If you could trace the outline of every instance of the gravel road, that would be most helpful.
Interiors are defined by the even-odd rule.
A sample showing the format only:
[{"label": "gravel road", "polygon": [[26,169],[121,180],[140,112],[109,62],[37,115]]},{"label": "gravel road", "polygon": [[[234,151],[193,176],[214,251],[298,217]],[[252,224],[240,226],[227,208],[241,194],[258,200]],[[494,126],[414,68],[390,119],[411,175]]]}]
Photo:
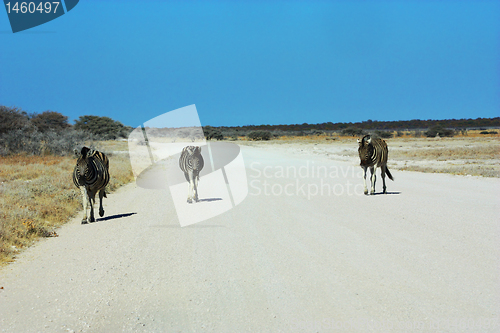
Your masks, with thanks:
[{"label": "gravel road", "polygon": [[[0,332],[367,332],[498,332],[500,315],[499,216],[500,179],[392,171],[396,181],[387,183],[389,194],[369,196],[362,195],[361,169],[350,161],[335,161],[308,151],[285,151],[275,147],[242,147],[249,187],[246,199],[234,208],[208,220],[181,228],[168,189],[146,189],[130,184],[109,195],[105,203],[106,216],[95,223],[80,225],[81,213],[58,231],[59,237],[45,239],[21,254],[16,262],[0,269]],[[199,187],[200,199],[209,185],[201,179]],[[377,193],[382,185],[379,179]]]}]

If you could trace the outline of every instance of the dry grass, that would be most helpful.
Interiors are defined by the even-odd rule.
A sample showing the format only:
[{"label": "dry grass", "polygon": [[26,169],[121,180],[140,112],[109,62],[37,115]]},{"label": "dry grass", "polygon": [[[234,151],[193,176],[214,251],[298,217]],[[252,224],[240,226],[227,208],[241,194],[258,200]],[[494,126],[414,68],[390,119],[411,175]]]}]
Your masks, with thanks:
[{"label": "dry grass", "polygon": [[[82,209],[81,196],[79,191],[72,182],[72,173],[75,163],[75,159],[70,157],[50,156],[28,156],[19,155],[0,158],[0,264],[12,261],[16,254],[23,248],[31,244],[40,237],[49,237],[57,236],[55,229],[68,221],[68,219]],[[133,179],[128,155],[123,152],[115,153],[103,149],[107,154],[110,160],[110,170],[111,178],[108,188],[108,192],[112,192],[119,187],[132,181]]]},{"label": "dry grass", "polygon": [[396,169],[414,171],[447,173],[459,175],[468,175],[490,177],[500,177],[500,141],[498,137],[494,135],[484,136],[469,135],[471,136],[457,136],[453,138],[444,138],[440,139],[428,138],[415,139],[413,138],[400,138],[387,140],[389,147],[389,154],[390,164]]},{"label": "dry grass", "polygon": [[[468,131],[467,135],[457,135],[451,138],[429,138],[423,137],[417,138],[404,132],[402,136],[385,140],[389,148],[389,160],[388,165],[390,169],[438,173],[447,173],[459,175],[467,175],[489,177],[500,177],[500,134],[493,134],[483,135],[478,131]],[[259,146],[272,146],[276,145],[283,146],[290,150],[304,151],[308,149],[317,154],[323,154],[332,159],[350,161],[354,164],[359,164],[357,137],[347,136],[319,136],[282,137],[269,141],[249,141],[235,142],[242,145]]]}]

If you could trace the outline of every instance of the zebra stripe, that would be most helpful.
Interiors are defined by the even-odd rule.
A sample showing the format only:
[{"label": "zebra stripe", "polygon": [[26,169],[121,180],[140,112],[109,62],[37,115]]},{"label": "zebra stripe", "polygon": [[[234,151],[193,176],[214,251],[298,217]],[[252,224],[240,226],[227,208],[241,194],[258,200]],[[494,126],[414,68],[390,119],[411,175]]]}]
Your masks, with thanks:
[{"label": "zebra stripe", "polygon": [[82,220],[82,224],[87,223],[87,212],[88,204],[90,204],[90,223],[95,221],[94,217],[93,206],[95,202],[95,196],[98,191],[99,193],[100,205],[99,210],[99,214],[102,218],[104,211],[102,203],[103,197],[106,197],[105,188],[110,180],[109,169],[109,161],[104,153],[84,147],[80,151],[76,150],[74,151],[77,158],[76,166],[73,171],[73,183],[81,190],[83,202],[84,216]]},{"label": "zebra stripe", "polygon": [[201,147],[195,146],[188,146],[183,148],[179,161],[179,165],[180,169],[184,172],[185,177],[188,182],[188,197],[187,202],[191,204],[194,199],[198,203],[198,195],[197,190],[199,178],[199,172],[203,169],[204,165],[204,161],[201,152]]},{"label": "zebra stripe", "polygon": [[360,139],[357,140],[359,145],[358,151],[361,162],[360,165],[363,169],[364,193],[368,194],[366,179],[367,168],[370,168],[371,174],[371,190],[370,194],[375,194],[376,168],[380,166],[383,183],[383,193],[386,193],[385,174],[390,178],[388,179],[394,180],[387,166],[388,154],[388,148],[386,143],[383,139],[377,138],[372,138],[369,134]]}]

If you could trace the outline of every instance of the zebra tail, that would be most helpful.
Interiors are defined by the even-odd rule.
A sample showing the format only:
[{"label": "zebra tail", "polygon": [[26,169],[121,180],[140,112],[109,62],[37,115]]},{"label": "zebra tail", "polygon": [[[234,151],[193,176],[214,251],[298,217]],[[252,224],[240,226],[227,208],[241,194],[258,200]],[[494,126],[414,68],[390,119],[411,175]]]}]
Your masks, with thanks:
[{"label": "zebra tail", "polygon": [[386,173],[389,179],[392,179],[390,180],[394,181],[394,179],[388,168],[386,166]]}]

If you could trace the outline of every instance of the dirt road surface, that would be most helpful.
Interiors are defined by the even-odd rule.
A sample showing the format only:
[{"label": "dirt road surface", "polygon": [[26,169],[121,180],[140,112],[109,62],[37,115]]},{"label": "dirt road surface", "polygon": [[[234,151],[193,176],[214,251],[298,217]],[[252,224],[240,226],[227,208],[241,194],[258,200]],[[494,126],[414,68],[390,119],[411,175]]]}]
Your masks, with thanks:
[{"label": "dirt road surface", "polygon": [[[235,208],[208,220],[181,228],[168,189],[150,190],[131,184],[108,196],[105,202],[106,216],[95,223],[80,225],[81,213],[58,231],[59,237],[46,239],[21,254],[16,262],[0,269],[0,332],[368,332],[498,332],[500,315],[499,216],[500,180],[439,174],[393,171],[395,180],[387,183],[389,195],[364,196],[359,166],[352,162],[335,161],[307,151],[291,152],[274,148],[242,147],[249,185],[247,198]],[[201,180],[199,187],[200,199],[209,185]],[[379,194],[382,186],[380,176],[376,185]]]}]

